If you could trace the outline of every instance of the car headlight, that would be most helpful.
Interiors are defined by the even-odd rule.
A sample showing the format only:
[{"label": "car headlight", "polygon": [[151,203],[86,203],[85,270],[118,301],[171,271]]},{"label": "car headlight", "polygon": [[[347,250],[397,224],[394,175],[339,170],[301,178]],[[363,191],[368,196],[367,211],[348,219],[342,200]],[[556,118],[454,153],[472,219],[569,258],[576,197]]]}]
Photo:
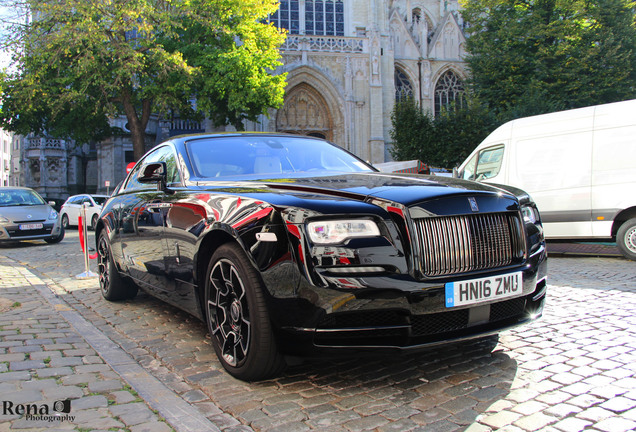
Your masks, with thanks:
[{"label": "car headlight", "polygon": [[310,240],[316,244],[334,244],[341,243],[347,239],[359,237],[370,237],[379,236],[380,232],[378,227],[373,221],[367,220],[329,220],[327,221],[321,221],[311,222],[307,224],[307,228]]},{"label": "car headlight", "polygon": [[525,205],[521,207],[522,217],[523,215],[524,222],[534,224],[541,220],[538,211],[534,206]]},{"label": "car headlight", "polygon": [[50,214],[49,212],[48,220],[56,220],[58,218],[58,214],[57,211],[53,210],[51,210]]},{"label": "car headlight", "polygon": [[0,223],[8,223],[9,221],[10,220],[5,217],[1,216],[0,217]]}]

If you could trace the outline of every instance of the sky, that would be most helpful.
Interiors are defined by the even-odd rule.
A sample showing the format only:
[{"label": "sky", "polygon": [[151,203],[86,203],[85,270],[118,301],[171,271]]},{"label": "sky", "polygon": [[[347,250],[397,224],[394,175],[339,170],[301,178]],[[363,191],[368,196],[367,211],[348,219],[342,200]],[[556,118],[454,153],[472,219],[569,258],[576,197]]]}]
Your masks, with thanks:
[{"label": "sky", "polygon": [[[15,14],[8,8],[0,4],[0,38],[4,38],[5,35],[8,28],[8,25],[11,20],[15,19]],[[10,53],[0,48],[0,70],[2,70],[9,66],[10,62]]]}]

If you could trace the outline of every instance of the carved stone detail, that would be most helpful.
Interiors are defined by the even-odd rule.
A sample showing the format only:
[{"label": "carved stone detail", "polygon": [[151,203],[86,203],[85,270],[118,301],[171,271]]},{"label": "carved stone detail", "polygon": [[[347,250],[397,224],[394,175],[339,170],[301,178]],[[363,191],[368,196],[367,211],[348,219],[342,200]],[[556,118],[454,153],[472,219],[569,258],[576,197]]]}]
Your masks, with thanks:
[{"label": "carved stone detail", "polygon": [[280,131],[308,135],[321,135],[329,139],[331,134],[332,127],[331,126],[332,121],[323,97],[313,88],[306,84],[300,84],[291,90],[287,96],[284,103],[283,108],[278,111],[276,122],[276,129]]}]

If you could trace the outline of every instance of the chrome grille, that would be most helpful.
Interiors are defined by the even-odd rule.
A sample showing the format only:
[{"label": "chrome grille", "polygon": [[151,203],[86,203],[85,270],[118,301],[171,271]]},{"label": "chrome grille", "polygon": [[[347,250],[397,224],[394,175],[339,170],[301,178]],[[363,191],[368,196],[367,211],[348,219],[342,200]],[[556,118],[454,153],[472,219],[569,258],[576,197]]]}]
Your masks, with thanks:
[{"label": "chrome grille", "polygon": [[463,215],[457,216],[422,218],[414,219],[416,234],[415,242],[420,252],[420,265],[423,273],[427,276],[437,276],[448,275],[492,268],[508,265],[522,258],[525,253],[525,238],[520,220],[516,213],[495,213],[491,214]]}]

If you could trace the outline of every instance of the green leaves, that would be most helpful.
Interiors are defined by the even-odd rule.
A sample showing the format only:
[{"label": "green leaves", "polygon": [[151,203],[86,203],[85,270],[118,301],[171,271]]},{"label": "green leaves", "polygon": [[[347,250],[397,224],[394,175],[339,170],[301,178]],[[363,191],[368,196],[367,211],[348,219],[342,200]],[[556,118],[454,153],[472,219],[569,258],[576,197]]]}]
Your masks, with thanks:
[{"label": "green leaves", "polygon": [[634,25],[634,2],[629,0],[597,0],[592,2],[580,0],[465,0],[463,15],[468,24],[467,59],[472,76],[472,91],[489,107],[505,117],[533,115],[551,111],[617,101],[636,97],[636,29]]},{"label": "green leaves", "polygon": [[[211,117],[217,125],[232,124],[240,128],[244,119],[254,120],[270,108],[282,105],[285,76],[272,74],[281,63],[278,48],[284,40],[284,34],[262,21],[277,8],[277,2],[270,0],[68,0],[61,2],[34,0],[31,4],[35,19],[25,27],[16,27],[12,42],[21,52],[17,72],[7,76],[3,83],[4,95],[0,126],[22,133],[46,131],[50,134],[83,142],[102,139],[112,133],[108,124],[109,117],[125,113],[132,132],[136,159],[145,152],[144,131],[151,116],[177,112],[183,118]],[[196,97],[196,110],[191,101]]]},{"label": "green leaves", "polygon": [[495,128],[497,118],[479,104],[472,102],[465,108],[456,110],[452,109],[446,111],[437,117],[423,111],[414,99],[406,99],[396,103],[391,115],[392,125],[391,137],[392,141],[391,155],[396,160],[409,160],[418,159],[425,163],[433,166],[451,168],[460,164],[481,141]]}]

